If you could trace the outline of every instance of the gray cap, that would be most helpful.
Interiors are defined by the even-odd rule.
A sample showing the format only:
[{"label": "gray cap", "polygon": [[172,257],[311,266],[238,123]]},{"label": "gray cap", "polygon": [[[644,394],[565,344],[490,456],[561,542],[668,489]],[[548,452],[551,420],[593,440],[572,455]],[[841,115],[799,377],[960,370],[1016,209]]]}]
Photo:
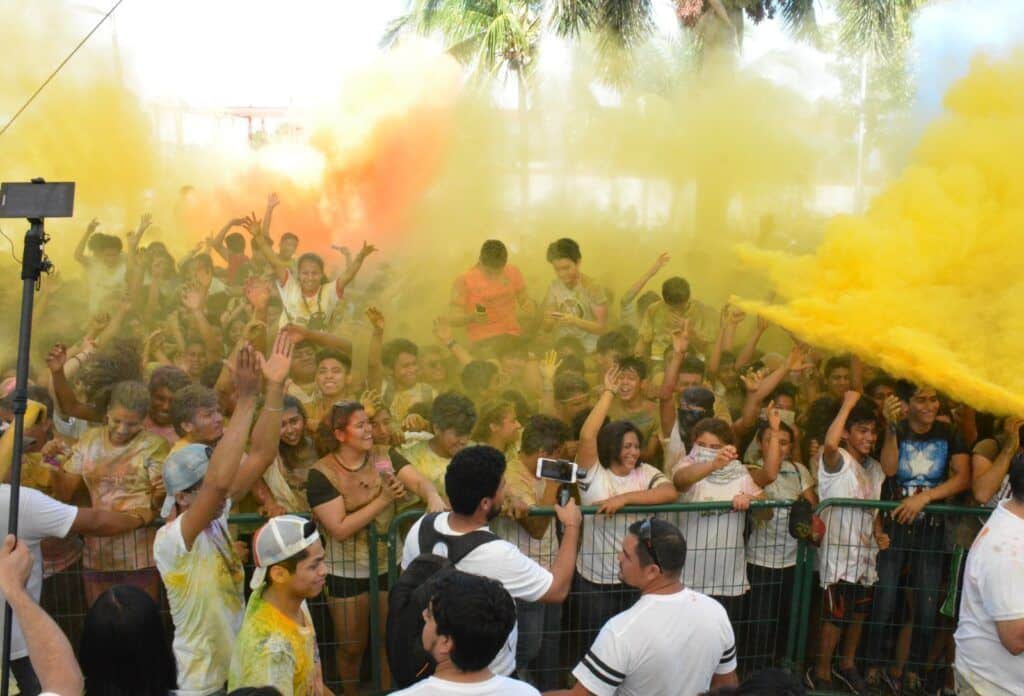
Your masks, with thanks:
[{"label": "gray cap", "polygon": [[163,479],[166,495],[161,511],[162,517],[167,519],[173,511],[175,502],[174,495],[190,488],[202,481],[207,471],[213,448],[203,444],[189,444],[172,452],[165,461],[163,468]]}]

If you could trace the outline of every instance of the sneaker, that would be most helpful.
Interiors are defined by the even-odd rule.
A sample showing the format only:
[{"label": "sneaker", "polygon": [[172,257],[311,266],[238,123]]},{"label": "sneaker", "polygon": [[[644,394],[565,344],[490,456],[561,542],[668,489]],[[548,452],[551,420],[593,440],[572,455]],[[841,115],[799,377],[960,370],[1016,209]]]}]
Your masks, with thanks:
[{"label": "sneaker", "polygon": [[902,678],[891,675],[888,671],[883,669],[879,671],[879,678],[891,694],[893,696],[900,696],[902,688]]},{"label": "sneaker", "polygon": [[833,683],[831,680],[822,679],[816,676],[814,667],[810,667],[805,674],[804,681],[809,690],[817,692],[826,692],[834,690]]},{"label": "sneaker", "polygon": [[832,676],[839,680],[850,692],[859,696],[866,696],[868,689],[867,684],[855,667],[845,668],[837,666],[832,668]]}]

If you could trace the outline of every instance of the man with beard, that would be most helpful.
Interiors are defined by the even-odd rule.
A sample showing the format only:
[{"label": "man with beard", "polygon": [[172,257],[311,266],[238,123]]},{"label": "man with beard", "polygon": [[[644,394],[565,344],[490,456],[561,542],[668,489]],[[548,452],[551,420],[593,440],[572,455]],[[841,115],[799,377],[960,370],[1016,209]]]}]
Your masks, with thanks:
[{"label": "man with beard", "polygon": [[[461,450],[452,458],[445,475],[445,483],[452,508],[451,512],[425,516],[415,523],[406,537],[401,567],[406,568],[423,552],[448,557],[448,539],[480,530],[489,531],[488,523],[501,513],[505,492],[505,459],[502,453],[490,446],[472,446]],[[567,597],[574,573],[582,516],[577,505],[571,499],[566,506],[555,506],[556,514],[564,529],[562,541],[549,571],[523,553],[513,543],[497,538],[479,545],[463,557],[455,566],[460,570],[497,580],[513,597],[524,601],[561,604]],[[511,675],[515,669],[517,629],[514,625],[504,645],[490,665],[491,672],[503,676]],[[432,528],[421,531],[424,519],[429,520]]]}]

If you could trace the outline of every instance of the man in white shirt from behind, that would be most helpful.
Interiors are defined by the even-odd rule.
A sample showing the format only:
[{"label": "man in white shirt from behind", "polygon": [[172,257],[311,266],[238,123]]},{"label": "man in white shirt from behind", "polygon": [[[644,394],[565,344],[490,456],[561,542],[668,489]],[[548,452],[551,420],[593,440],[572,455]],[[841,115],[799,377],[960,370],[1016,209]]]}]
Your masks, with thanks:
[{"label": "man in white shirt from behind", "polygon": [[1024,594],[1019,581],[1024,577],[1024,457],[1017,455],[1012,462],[1008,474],[1011,496],[999,504],[971,547],[965,569],[959,621],[955,635],[956,646],[955,671],[957,695],[1004,696],[1024,693]]},{"label": "man in white shirt from behind", "polygon": [[395,694],[409,696],[439,696],[452,694],[472,696],[539,696],[539,692],[531,686],[511,678],[494,674],[488,667],[503,648],[516,620],[516,608],[511,596],[498,581],[454,570],[444,570],[429,580],[430,601],[423,613],[425,623],[422,634],[423,647],[437,663],[433,676]]},{"label": "man in white shirt from behind", "polygon": [[[445,540],[480,530],[490,531],[487,524],[500,514],[504,498],[506,461],[502,452],[488,446],[472,446],[460,450],[451,460],[445,473],[445,487],[453,510],[434,517],[422,517],[411,528],[405,540],[401,565],[405,570],[420,553],[433,553],[445,557],[449,556]],[[456,563],[457,569],[496,580],[515,598],[533,602],[561,604],[566,599],[573,578],[582,517],[578,506],[571,500],[564,506],[555,506],[556,517],[563,527],[562,541],[549,571],[507,541],[498,539],[479,545]],[[490,668],[494,674],[510,675],[514,672],[518,632],[514,620],[504,646],[497,654]],[[420,528],[426,519],[433,519],[434,532],[440,537],[432,548],[420,548]]]},{"label": "man in white shirt from behind", "polygon": [[737,686],[737,657],[734,634],[725,609],[714,599],[685,587],[680,580],[686,554],[686,543],[678,528],[665,520],[647,519],[630,525],[618,557],[621,581],[642,591],[641,597],[632,607],[609,620],[572,674],[578,681],[572,689],[547,693],[553,696],[692,696],[725,686]]}]

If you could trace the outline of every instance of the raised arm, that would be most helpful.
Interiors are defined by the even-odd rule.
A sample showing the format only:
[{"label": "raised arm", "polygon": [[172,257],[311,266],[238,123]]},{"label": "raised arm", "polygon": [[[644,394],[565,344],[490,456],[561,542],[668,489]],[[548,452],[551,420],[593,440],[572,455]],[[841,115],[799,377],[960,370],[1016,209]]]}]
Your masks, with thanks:
[{"label": "raised arm", "polygon": [[758,316],[754,331],[749,336],[747,341],[736,360],[736,368],[739,369],[753,362],[753,357],[756,351],[757,345],[760,340],[769,327],[768,321],[762,317]]},{"label": "raised arm", "polygon": [[273,250],[270,246],[268,239],[262,235],[260,228],[260,222],[249,219],[245,224],[246,228],[252,236],[251,244],[254,250],[259,253],[274,270],[279,284],[284,285],[287,281],[290,271],[290,267],[289,263],[281,259]]},{"label": "raised arm", "polygon": [[195,502],[184,512],[181,522],[181,531],[186,547],[190,549],[195,539],[212,521],[220,516],[224,505],[233,487],[252,423],[260,380],[259,359],[254,349],[247,345],[237,355],[234,376],[238,397],[230,422],[213,452]]},{"label": "raised arm", "polygon": [[282,329],[291,336],[294,342],[305,341],[321,346],[334,349],[351,356],[353,349],[351,341],[340,336],[327,332],[312,330],[297,324],[288,324]]},{"label": "raised arm", "polygon": [[1020,430],[1024,423],[1024,419],[1009,417],[1004,422],[1005,441],[994,460],[990,460],[986,457],[977,453],[972,456],[972,493],[976,503],[985,504],[999,491],[1003,480],[1008,473],[1013,458],[1020,447]]},{"label": "raised arm", "polygon": [[883,407],[883,413],[886,423],[885,433],[880,458],[880,463],[886,476],[893,476],[897,473],[899,460],[899,447],[897,431],[897,426],[904,417],[903,405],[898,397],[891,394],[885,401]]},{"label": "raised arm", "polygon": [[810,348],[805,344],[795,344],[791,350],[785,362],[767,375],[759,374],[755,376],[746,375],[741,378],[748,392],[741,417],[733,425],[733,429],[737,436],[745,435],[756,425],[762,403],[767,399],[789,373],[804,369],[810,364],[806,361]]},{"label": "raised arm", "polygon": [[746,316],[743,311],[726,304],[722,310],[719,333],[709,357],[707,369],[709,375],[718,376],[722,352],[732,350],[736,329]]},{"label": "raised arm", "polygon": [[371,306],[366,309],[366,315],[372,327],[372,332],[368,348],[367,381],[367,388],[380,391],[384,376],[382,360],[382,350],[385,321],[383,313],[376,307]]},{"label": "raised arm", "polygon": [[241,218],[235,218],[228,221],[225,224],[212,239],[210,243],[210,248],[218,254],[224,261],[228,261],[228,253],[224,243],[227,234],[233,227],[240,226],[246,221]]},{"label": "raised arm", "polygon": [[839,411],[826,433],[822,453],[823,466],[828,473],[837,473],[842,468],[842,459],[839,450],[843,432],[846,428],[847,419],[855,406],[862,397],[859,392],[851,390],[845,393],[843,402]]},{"label": "raised arm", "polygon": [[24,637],[30,661],[37,676],[43,692],[65,696],[76,696],[84,691],[84,679],[69,641],[57,624],[35,601],[25,588],[34,562],[26,544],[18,543],[14,535],[7,535],[0,550],[0,588],[16,619]]},{"label": "raised arm", "polygon": [[283,410],[283,397],[284,383],[287,378],[291,363],[293,345],[286,332],[279,332],[269,357],[264,360],[256,353],[265,382],[266,389],[263,409],[253,429],[250,451],[244,462],[239,468],[231,487],[230,496],[233,500],[241,499],[277,457]]},{"label": "raised arm", "polygon": [[670,260],[670,256],[668,252],[662,252],[648,270],[625,292],[620,301],[620,307],[624,309],[630,306],[636,298],[643,290],[646,285]]},{"label": "raised arm", "polygon": [[77,398],[73,389],[67,379],[64,369],[67,358],[67,348],[62,344],[55,344],[49,351],[46,360],[50,373],[53,393],[62,414],[90,422],[98,422],[103,420],[104,415],[91,406],[81,403]]},{"label": "raised arm", "polygon": [[671,336],[673,352],[667,364],[659,394],[659,408],[661,435],[666,438],[670,437],[674,425],[677,419],[677,403],[675,393],[676,386],[681,365],[689,345],[688,334],[688,322],[684,322],[683,326],[672,331]]},{"label": "raised arm", "polygon": [[189,313],[197,325],[206,350],[209,355],[220,355],[222,350],[221,340],[217,331],[207,318],[205,312],[206,294],[196,283],[182,287],[181,294],[182,305]]},{"label": "raised arm", "polygon": [[557,351],[550,350],[545,353],[543,361],[539,363],[538,370],[540,374],[541,384],[540,413],[557,418],[557,408],[554,393],[554,381],[557,370],[561,363]]},{"label": "raised arm", "polygon": [[617,366],[613,366],[605,373],[603,390],[600,397],[585,421],[581,429],[576,458],[576,463],[580,469],[588,470],[598,463],[597,437],[613,402],[617,391],[621,372]]},{"label": "raised arm", "polygon": [[100,223],[98,218],[93,218],[89,223],[85,232],[76,247],[74,253],[74,257],[76,261],[83,265],[88,265],[88,259],[85,255],[85,253],[89,239],[94,234]]},{"label": "raised arm", "polygon": [[362,266],[366,258],[377,250],[374,246],[364,241],[363,246],[357,254],[353,261],[342,275],[337,279],[336,284],[337,293],[339,298],[345,289],[355,278]]},{"label": "raised arm", "polygon": [[268,240],[270,239],[270,233],[272,216],[274,209],[280,204],[280,199],[276,193],[272,193],[268,195],[267,204],[265,209],[265,213],[261,227],[262,238]]},{"label": "raised arm", "polygon": [[759,468],[748,468],[748,471],[755,482],[762,489],[771,484],[777,479],[782,461],[782,457],[780,441],[781,419],[779,412],[773,401],[768,406],[769,439],[763,454],[763,466]]}]

